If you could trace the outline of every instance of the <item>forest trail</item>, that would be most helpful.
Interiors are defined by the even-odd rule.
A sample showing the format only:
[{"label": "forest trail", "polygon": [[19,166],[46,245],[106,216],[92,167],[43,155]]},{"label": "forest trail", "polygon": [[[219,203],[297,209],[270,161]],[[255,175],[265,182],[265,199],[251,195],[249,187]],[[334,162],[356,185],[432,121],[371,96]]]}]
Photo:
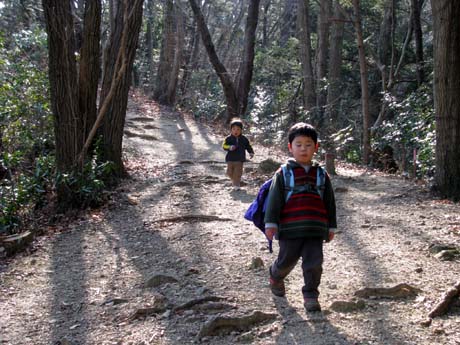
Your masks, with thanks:
[{"label": "forest trail", "polygon": [[[130,104],[125,133],[125,154],[130,176],[111,196],[110,204],[100,209],[93,210],[68,226],[56,225],[38,239],[31,250],[0,264],[0,344],[80,344],[253,344],[419,344],[460,344],[460,303],[455,303],[446,315],[433,319],[431,325],[422,324],[444,292],[453,286],[460,277],[459,257],[454,253],[460,246],[460,205],[435,199],[422,187],[401,179],[341,165],[333,181],[337,199],[339,232],[333,242],[325,244],[325,260],[320,299],[324,312],[306,315],[301,295],[302,277],[298,266],[288,278],[286,299],[272,296],[268,287],[267,268],[276,257],[277,243],[273,254],[268,253],[265,240],[259,230],[243,219],[243,215],[265,177],[257,173],[257,164],[270,156],[267,149],[256,145],[254,162],[248,163],[244,178],[246,183],[241,191],[232,191],[225,175],[224,152],[220,146],[224,136],[189,117],[134,97]],[[453,247],[451,260],[442,259],[442,245]],[[362,290],[366,288],[387,288],[391,290]],[[260,258],[263,263],[261,268],[255,258]],[[276,159],[285,159],[280,152]]]}]

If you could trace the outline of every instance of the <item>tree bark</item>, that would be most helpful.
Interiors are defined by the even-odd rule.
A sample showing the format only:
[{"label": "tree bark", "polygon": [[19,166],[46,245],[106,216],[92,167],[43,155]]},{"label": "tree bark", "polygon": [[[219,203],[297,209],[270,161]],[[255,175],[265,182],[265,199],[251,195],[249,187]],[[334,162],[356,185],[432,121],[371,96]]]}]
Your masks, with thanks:
[{"label": "tree bark", "polygon": [[340,3],[336,0],[334,0],[333,13],[334,20],[332,24],[330,43],[329,74],[329,83],[327,91],[327,100],[326,115],[327,127],[331,127],[332,123],[339,123],[339,107],[341,92],[341,80],[342,58],[342,51],[344,28],[344,17],[341,10]]},{"label": "tree bark", "polygon": [[243,57],[238,77],[238,81],[236,84],[236,88],[238,103],[238,114],[241,115],[245,114],[247,108],[249,92],[253,74],[253,68],[255,52],[255,47],[256,31],[258,22],[259,6],[260,0],[252,0],[249,4],[247,20],[245,30],[244,46]]},{"label": "tree bark", "polygon": [[97,114],[97,98],[98,84],[100,76],[100,50],[101,0],[86,1],[83,28],[83,40],[80,55],[79,84],[78,88],[79,92],[79,98],[80,114],[83,121],[81,128],[85,130],[83,140],[86,139],[96,120]]},{"label": "tree bark", "polygon": [[[124,0],[118,3],[116,12],[115,25],[116,30],[112,33],[108,47],[108,52],[104,70],[104,78],[101,94],[101,103],[104,105],[100,107],[98,117],[103,117],[103,129],[102,127],[104,145],[103,152],[103,160],[114,162],[115,168],[115,177],[122,177],[124,173],[122,158],[122,142],[123,134],[132,69],[142,20],[143,0]],[[112,93],[110,102],[104,102],[106,97]]]},{"label": "tree bark", "polygon": [[318,42],[316,68],[316,90],[317,88],[316,96],[317,103],[316,122],[316,126],[320,128],[323,127],[324,121],[324,108],[326,104],[327,96],[326,90],[327,66],[329,50],[329,18],[331,10],[331,0],[324,0],[319,2],[320,7],[318,21]]},{"label": "tree bark", "polygon": [[180,89],[182,98],[181,102],[185,102],[188,97],[188,91],[187,93],[189,79],[192,73],[197,67],[197,59],[199,55],[200,45],[200,34],[198,30],[195,22],[192,30],[190,35],[191,37],[191,41],[189,45],[188,53],[185,58],[185,66],[183,76],[182,76]]},{"label": "tree bark", "polygon": [[173,86],[177,78],[175,64],[175,58],[178,51],[182,49],[182,47],[178,45],[178,23],[176,10],[173,0],[166,0],[164,6],[163,35],[160,55],[160,59],[157,74],[157,79],[156,88],[154,94],[154,98],[160,103],[165,105],[172,106],[175,98],[175,90],[173,90],[174,95],[171,95],[170,87]]},{"label": "tree bark", "polygon": [[436,119],[436,170],[435,179],[437,187],[442,195],[458,200],[460,199],[460,99],[460,32],[458,28],[460,24],[460,2],[445,0],[431,0],[433,16],[433,30],[434,34],[433,41],[434,63],[434,100]]},{"label": "tree bark", "polygon": [[153,0],[147,0],[146,7],[146,19],[147,23],[146,28],[146,50],[147,48],[146,57],[148,65],[148,81],[149,79],[148,87],[148,91],[149,95],[153,97],[153,93],[154,91],[152,85],[155,83],[153,83],[155,72],[153,57],[153,52],[154,46],[153,37],[154,15],[153,7],[154,5]]},{"label": "tree bark", "polygon": [[[50,94],[51,98],[51,106],[54,117],[54,128],[56,148],[56,165],[58,174],[64,174],[71,173],[75,168],[76,158],[83,145],[83,135],[82,120],[79,112],[77,78],[77,71],[75,57],[75,41],[73,20],[70,0],[42,0],[48,37]],[[57,190],[58,203],[64,208],[71,207],[73,203],[73,195],[67,192],[64,183],[58,183]]]},{"label": "tree bark", "polygon": [[298,5],[297,28],[299,43],[299,52],[302,70],[303,96],[303,104],[306,111],[312,111],[316,105],[316,99],[314,78],[312,64],[312,54],[310,30],[309,8],[310,4],[309,0],[298,0]]},{"label": "tree bark", "polygon": [[267,49],[268,45],[268,15],[271,4],[271,0],[265,0],[263,4],[263,12],[262,31],[262,47]]},{"label": "tree bark", "polygon": [[415,46],[416,48],[415,56],[416,62],[416,74],[417,82],[419,86],[424,82],[424,64],[423,41],[423,35],[421,23],[421,0],[411,0],[411,5],[413,25]]},{"label": "tree bark", "polygon": [[284,47],[287,43],[290,38],[295,37],[296,30],[295,23],[296,25],[297,4],[298,0],[284,0],[284,6],[281,19],[280,36],[280,41],[279,43],[280,47]]},{"label": "tree bark", "polygon": [[370,121],[369,106],[369,99],[368,82],[366,58],[365,54],[360,13],[360,0],[353,0],[353,4],[355,19],[354,24],[356,33],[358,50],[359,54],[360,68],[361,90],[362,113],[363,119],[363,152],[362,161],[365,166],[369,163],[369,159],[371,147],[370,142],[370,132],[369,125]]}]

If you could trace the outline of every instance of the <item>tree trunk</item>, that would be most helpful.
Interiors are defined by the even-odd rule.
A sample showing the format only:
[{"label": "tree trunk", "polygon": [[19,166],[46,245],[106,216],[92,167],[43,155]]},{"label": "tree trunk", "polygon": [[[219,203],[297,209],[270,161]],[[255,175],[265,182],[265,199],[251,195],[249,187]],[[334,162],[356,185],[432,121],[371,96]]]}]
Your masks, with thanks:
[{"label": "tree trunk", "polygon": [[460,96],[460,32],[459,28],[460,22],[460,2],[445,0],[431,0],[433,16],[433,28],[434,34],[433,41],[434,63],[434,99],[436,119],[436,174],[435,178],[438,189],[444,196],[453,198],[456,200],[460,200]]},{"label": "tree trunk", "polygon": [[79,98],[80,114],[83,120],[82,129],[84,129],[84,136],[83,140],[85,140],[94,124],[97,116],[97,98],[98,84],[100,76],[100,42],[101,4],[100,0],[86,1],[83,28],[83,40],[80,55],[79,84],[78,88],[79,92]]},{"label": "tree trunk", "polygon": [[[101,106],[99,110],[99,116],[104,115],[104,105],[108,111],[104,117],[103,126],[103,134],[104,142],[103,159],[107,161],[112,161],[115,166],[115,176],[122,177],[124,172],[122,158],[122,142],[123,134],[132,69],[142,20],[142,10],[143,0],[133,0],[131,1],[120,1],[116,9],[115,26],[115,31],[111,33],[110,41],[108,47],[108,52],[104,70],[104,79],[101,94]],[[109,104],[104,104],[106,99],[110,94],[110,100]]]},{"label": "tree trunk", "polygon": [[238,116],[238,102],[235,88],[230,76],[225,67],[221,62],[217,54],[210,34],[202,13],[195,0],[189,0],[199,30],[201,35],[202,41],[206,49],[209,59],[221,82],[226,100],[227,112],[227,118]]},{"label": "tree trunk", "polygon": [[306,111],[312,111],[316,105],[316,101],[315,86],[312,65],[312,55],[310,31],[309,27],[310,23],[309,16],[309,0],[298,0],[298,5],[297,28],[299,43],[299,52],[302,70],[303,94],[303,104]]},{"label": "tree trunk", "polygon": [[342,49],[344,29],[344,17],[341,10],[340,3],[336,0],[334,0],[334,7],[333,14],[334,20],[332,24],[330,43],[329,74],[329,83],[327,91],[327,102],[326,115],[327,127],[330,127],[332,123],[338,123],[339,114],[338,109],[340,101],[341,91],[341,80],[342,58]]},{"label": "tree trunk", "polygon": [[[83,145],[83,134],[82,121],[79,113],[77,79],[77,71],[75,57],[75,44],[74,27],[70,0],[42,0],[48,36],[49,64],[49,75],[52,111],[54,116],[54,126],[56,149],[56,165],[58,174],[64,174],[71,173],[75,168],[76,158]],[[59,183],[57,188],[58,203],[64,208],[71,207],[73,203],[73,195],[67,191],[63,184]]]},{"label": "tree trunk", "polygon": [[188,91],[187,93],[189,79],[193,71],[196,69],[200,46],[200,35],[195,22],[190,35],[191,37],[191,41],[189,45],[188,54],[186,55],[184,72],[182,77],[180,89],[181,93],[182,102],[186,101],[188,97]]},{"label": "tree trunk", "polygon": [[318,20],[318,42],[316,68],[316,80],[317,78],[316,86],[317,90],[316,94],[317,98],[317,104],[316,121],[315,125],[320,128],[323,127],[324,119],[324,108],[326,104],[327,95],[326,90],[327,67],[329,44],[329,18],[331,10],[331,0],[324,0],[319,2],[320,8]]},{"label": "tree trunk", "polygon": [[177,45],[177,24],[175,6],[173,0],[166,0],[164,7],[163,34],[160,56],[160,59],[157,74],[157,82],[154,97],[159,103],[172,106],[171,99],[168,88],[170,87],[171,79],[174,79],[173,72],[174,74],[174,61],[177,49],[178,50],[182,48]]},{"label": "tree trunk", "polygon": [[360,68],[361,90],[362,113],[363,119],[363,152],[362,161],[365,166],[369,163],[370,149],[371,151],[370,140],[370,134],[369,125],[370,121],[369,106],[369,100],[368,81],[366,60],[364,46],[360,14],[360,0],[353,0],[353,5],[355,16],[355,20],[354,24],[356,32],[358,49],[359,53]]},{"label": "tree trunk", "polygon": [[284,6],[281,19],[280,36],[280,41],[279,43],[280,47],[284,47],[287,43],[290,38],[295,37],[296,30],[295,23],[296,25],[297,4],[297,0],[284,0]]},{"label": "tree trunk", "polygon": [[255,46],[256,32],[258,21],[259,8],[260,0],[252,0],[249,4],[248,13],[245,31],[244,46],[243,56],[236,86],[237,97],[238,101],[238,114],[241,115],[245,114],[247,108],[249,91],[253,73],[253,67],[255,52]]},{"label": "tree trunk", "polygon": [[169,82],[167,87],[166,98],[166,104],[171,106],[175,103],[177,87],[179,77],[179,73],[183,58],[184,34],[185,21],[181,9],[178,7],[174,10],[176,18],[176,42],[173,62],[169,78]]},{"label": "tree trunk", "polygon": [[242,115],[241,111],[245,111],[247,106],[247,99],[249,91],[249,87],[252,79],[254,52],[255,40],[255,35],[258,19],[259,4],[260,0],[250,0],[249,4],[247,21],[246,25],[243,58],[239,68],[238,83],[236,87],[230,76],[230,75],[218,56],[210,34],[201,10],[195,0],[189,0],[199,30],[210,61],[220,80],[226,100],[227,110],[227,121],[236,116]]},{"label": "tree trunk", "polygon": [[267,49],[268,45],[268,13],[270,8],[271,2],[271,0],[265,0],[263,4],[263,15],[262,34],[262,47]]},{"label": "tree trunk", "polygon": [[148,86],[148,92],[153,98],[153,93],[154,91],[152,85],[155,83],[153,83],[155,72],[153,57],[154,42],[153,41],[154,12],[153,7],[154,5],[153,0],[148,0],[146,4],[146,12],[147,10],[146,19],[147,23],[146,28],[146,47],[147,51],[146,54],[146,58],[148,65],[148,76],[147,80],[149,81]]},{"label": "tree trunk", "polygon": [[421,0],[411,0],[411,6],[413,23],[414,37],[415,42],[416,52],[415,56],[417,69],[416,70],[416,74],[417,82],[419,86],[423,83],[424,79],[424,65],[423,42],[423,36],[421,22]]}]

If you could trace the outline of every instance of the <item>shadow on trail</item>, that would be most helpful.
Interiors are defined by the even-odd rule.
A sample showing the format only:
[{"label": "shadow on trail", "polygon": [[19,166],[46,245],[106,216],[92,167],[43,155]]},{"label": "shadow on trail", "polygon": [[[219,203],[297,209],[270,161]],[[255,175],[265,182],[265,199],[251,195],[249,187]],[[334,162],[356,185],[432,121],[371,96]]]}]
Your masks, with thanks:
[{"label": "shadow on trail", "polygon": [[281,298],[273,297],[276,308],[284,321],[282,323],[283,327],[280,333],[277,337],[275,343],[281,345],[311,344],[318,345],[324,344],[325,345],[333,344],[350,345],[355,343],[349,341],[340,333],[338,329],[334,327],[323,313],[312,313],[308,314],[306,319],[299,314],[295,308],[290,305],[286,298]]},{"label": "shadow on trail", "polygon": [[[383,264],[383,260],[388,260],[388,257],[384,258],[376,256],[373,251],[373,247],[367,244],[372,237],[372,230],[368,228],[359,228],[366,218],[365,211],[357,215],[355,210],[349,206],[349,200],[341,194],[336,194],[336,198],[338,214],[347,215],[351,215],[348,219],[353,219],[352,224],[341,224],[339,219],[339,227],[346,230],[333,240],[337,245],[339,255],[349,259],[344,260],[344,264],[350,267],[340,267],[340,274],[345,274],[348,272],[363,272],[358,276],[350,276],[350,282],[349,286],[353,287],[355,291],[363,287],[388,287],[388,281],[391,281],[394,276],[394,272],[388,270]],[[410,342],[410,337],[394,325],[398,325],[399,321],[396,314],[391,314],[391,303],[397,303],[406,304],[410,299],[404,299],[388,300],[383,299],[371,300],[367,299],[366,304],[368,307],[365,311],[359,312],[363,314],[363,319],[368,320],[366,328],[374,330],[370,339],[360,339],[364,341],[371,343],[376,341],[387,344],[404,344]],[[387,233],[389,243],[399,236],[398,234]],[[378,204],[378,199],[370,201],[360,200],[369,207],[374,203]],[[389,219],[381,219],[383,225],[394,220]],[[402,225],[397,230],[402,232],[406,231]],[[372,194],[374,187],[371,187],[368,193]],[[347,298],[341,298],[342,300],[351,298],[351,295]],[[366,189],[361,187],[360,192]],[[397,264],[393,269],[397,270]],[[352,226],[356,227],[353,229],[349,228]],[[401,282],[393,283],[395,285]]]},{"label": "shadow on trail", "polygon": [[[49,299],[49,313],[50,335],[49,344],[61,344],[66,340],[78,339],[78,344],[87,344],[87,337],[79,338],[80,329],[86,329],[89,325],[89,321],[86,316],[86,310],[88,295],[87,286],[87,274],[86,267],[83,256],[83,233],[77,228],[70,232],[66,232],[59,235],[54,240],[51,253],[52,257],[50,272],[50,281],[51,289]],[[74,246],[73,243],[78,243],[78,246]]]}]

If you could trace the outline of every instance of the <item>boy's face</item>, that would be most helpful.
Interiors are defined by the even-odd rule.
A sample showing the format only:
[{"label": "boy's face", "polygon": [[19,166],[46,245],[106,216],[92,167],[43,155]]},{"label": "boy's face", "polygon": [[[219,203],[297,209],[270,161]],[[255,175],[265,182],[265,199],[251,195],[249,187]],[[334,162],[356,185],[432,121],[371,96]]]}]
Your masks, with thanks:
[{"label": "boy's face", "polygon": [[307,165],[311,164],[313,156],[317,151],[318,147],[317,146],[311,137],[305,136],[296,136],[292,142],[288,144],[289,151],[292,153],[293,157],[298,163],[303,165]]},{"label": "boy's face", "polygon": [[242,131],[242,130],[239,126],[235,125],[231,127],[231,134],[236,137],[241,135]]}]

